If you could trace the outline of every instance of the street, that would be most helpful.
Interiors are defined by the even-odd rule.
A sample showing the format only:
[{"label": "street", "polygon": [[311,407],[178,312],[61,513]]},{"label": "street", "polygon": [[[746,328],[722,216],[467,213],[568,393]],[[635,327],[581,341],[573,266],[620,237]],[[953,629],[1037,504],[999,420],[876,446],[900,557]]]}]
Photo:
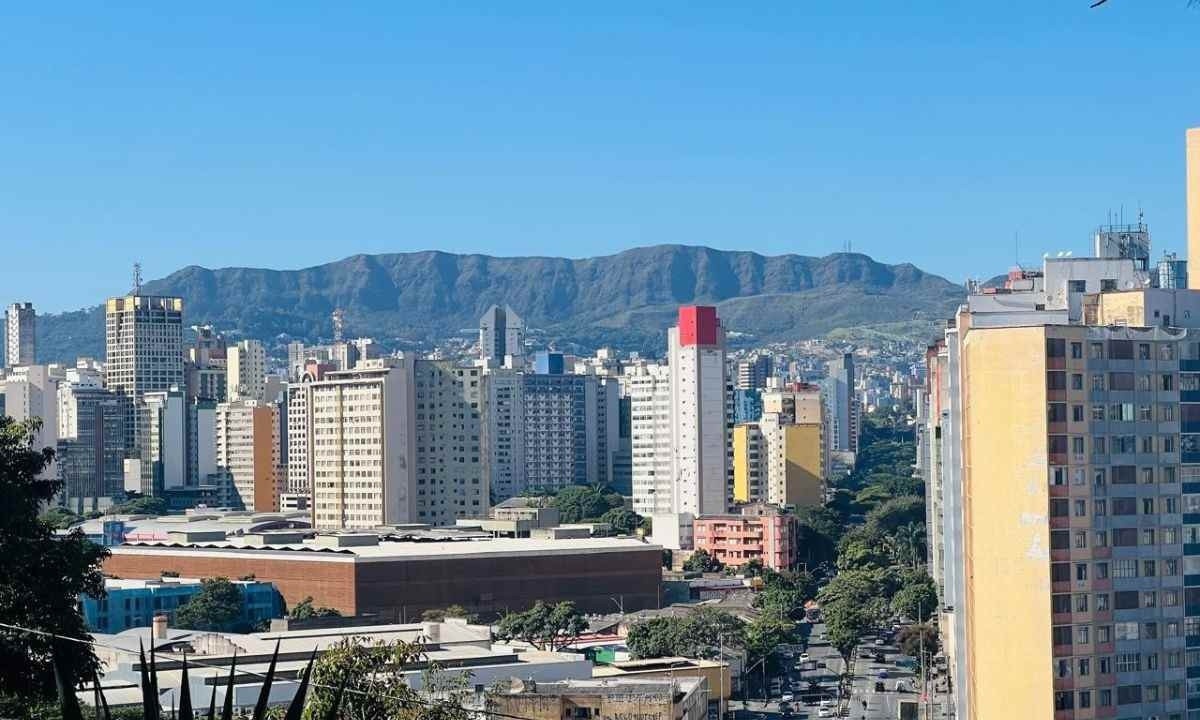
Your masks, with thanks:
[{"label": "street", "polygon": [[[745,704],[744,709],[736,714],[739,720],[787,716],[780,704],[780,695],[791,694],[794,699],[789,703],[790,717],[797,720],[820,717],[819,697],[836,698],[839,676],[843,670],[843,662],[838,652],[821,639],[825,627],[818,623],[813,630],[807,650],[808,660],[799,671],[794,668],[800,661],[797,653],[791,658],[787,678],[772,679],[771,700],[764,704],[761,699]],[[920,694],[912,689],[920,681],[911,670],[895,665],[900,653],[895,645],[876,646],[874,638],[863,639],[860,651],[878,652],[884,654],[884,663],[863,657],[855,657],[855,677],[845,717],[869,720],[897,720],[900,699],[919,700]],[[945,695],[931,693],[932,707],[927,710],[922,707],[920,718],[941,719],[950,717]],[[884,692],[875,691],[876,682],[883,682]],[[896,691],[897,683],[901,684],[902,691]]]}]

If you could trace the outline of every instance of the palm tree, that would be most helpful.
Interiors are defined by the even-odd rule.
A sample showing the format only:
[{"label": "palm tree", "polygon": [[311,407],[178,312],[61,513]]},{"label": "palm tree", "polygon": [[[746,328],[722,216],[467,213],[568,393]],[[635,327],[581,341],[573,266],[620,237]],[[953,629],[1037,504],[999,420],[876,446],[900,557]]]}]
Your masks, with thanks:
[{"label": "palm tree", "polygon": [[911,522],[906,525],[897,528],[890,539],[894,557],[897,564],[910,565],[915,569],[920,563],[923,551],[926,545],[926,529],[922,523]]}]

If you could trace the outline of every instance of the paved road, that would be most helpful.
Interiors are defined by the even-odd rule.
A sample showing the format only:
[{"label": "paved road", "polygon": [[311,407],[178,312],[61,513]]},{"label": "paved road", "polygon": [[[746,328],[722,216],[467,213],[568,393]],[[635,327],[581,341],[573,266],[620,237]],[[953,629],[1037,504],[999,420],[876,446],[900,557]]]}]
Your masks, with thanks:
[{"label": "paved road", "polygon": [[[848,717],[867,720],[896,720],[900,699],[916,700],[919,694],[909,689],[916,681],[912,672],[894,665],[899,650],[893,646],[874,646],[871,639],[864,643],[885,654],[885,662],[877,663],[870,659],[860,658],[855,661],[855,679],[851,693]],[[800,671],[793,670],[789,674],[784,692],[791,692],[797,697],[791,704],[793,718],[799,720],[818,717],[817,702],[805,703],[800,696],[810,690],[812,680],[818,682],[825,693],[833,697],[837,690],[837,680],[843,669],[841,658],[829,645],[818,640],[824,629],[820,624],[814,628],[808,650],[809,660]],[[943,696],[934,694],[932,698],[932,709],[928,717],[944,720],[948,704]],[[779,713],[779,704],[776,698],[769,704],[755,703],[750,706],[751,718],[766,713]],[[875,692],[875,681],[884,682],[885,692]],[[899,692],[895,689],[898,681],[906,690]],[[880,670],[886,671],[887,678],[878,678]]]}]

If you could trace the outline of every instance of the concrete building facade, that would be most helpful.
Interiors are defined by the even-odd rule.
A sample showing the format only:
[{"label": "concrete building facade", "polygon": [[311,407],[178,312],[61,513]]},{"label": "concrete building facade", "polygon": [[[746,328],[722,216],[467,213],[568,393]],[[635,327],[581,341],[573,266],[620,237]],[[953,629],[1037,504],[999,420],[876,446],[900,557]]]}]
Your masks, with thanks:
[{"label": "concrete building facade", "polygon": [[5,364],[10,367],[36,364],[36,314],[32,303],[14,303],[8,306],[5,315]]},{"label": "concrete building facade", "polygon": [[109,298],[106,303],[106,344],[105,387],[127,397],[127,448],[129,456],[135,456],[142,446],[137,415],[139,404],[146,393],[185,387],[182,339],[183,302],[181,298],[138,295]]},{"label": "concrete building facade", "polygon": [[772,506],[756,504],[742,509],[741,514],[717,515],[697,518],[694,523],[694,541],[696,550],[704,550],[727,566],[738,567],[752,561],[758,561],[765,567],[779,571],[792,569],[796,563],[796,516],[783,512]]},{"label": "concrete building facade", "polygon": [[232,487],[235,504],[250,512],[267,512],[280,510],[280,497],[285,489],[278,471],[281,447],[277,407],[273,405],[252,400],[239,400],[216,405],[214,416],[214,459],[220,481]]}]

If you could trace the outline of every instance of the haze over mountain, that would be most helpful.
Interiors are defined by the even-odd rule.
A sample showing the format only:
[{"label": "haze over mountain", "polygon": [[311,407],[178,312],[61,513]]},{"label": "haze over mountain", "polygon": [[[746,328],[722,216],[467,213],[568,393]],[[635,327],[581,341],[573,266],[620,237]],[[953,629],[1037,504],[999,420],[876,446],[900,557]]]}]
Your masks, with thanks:
[{"label": "haze over mountain", "polygon": [[[676,306],[687,303],[717,304],[723,322],[737,342],[786,341],[818,336],[836,328],[948,317],[963,295],[962,287],[908,264],[886,265],[861,254],[841,253],[820,257],[793,255],[774,256],[682,245],[659,245],[588,259],[462,255],[434,251],[356,256],[300,270],[187,267],[143,286],[143,293],[183,296],[186,324],[211,323],[229,335],[259,338],[271,344],[287,337],[313,342],[331,337],[330,313],[339,306],[346,311],[347,336],[373,336],[387,348],[426,343],[477,327],[479,317],[493,303],[512,305],[535,334],[563,348],[589,349],[606,344],[659,356],[665,349],[665,329],[673,323]],[[39,318],[39,354],[44,361],[68,361],[79,355],[104,356],[103,306],[88,309]]]}]

